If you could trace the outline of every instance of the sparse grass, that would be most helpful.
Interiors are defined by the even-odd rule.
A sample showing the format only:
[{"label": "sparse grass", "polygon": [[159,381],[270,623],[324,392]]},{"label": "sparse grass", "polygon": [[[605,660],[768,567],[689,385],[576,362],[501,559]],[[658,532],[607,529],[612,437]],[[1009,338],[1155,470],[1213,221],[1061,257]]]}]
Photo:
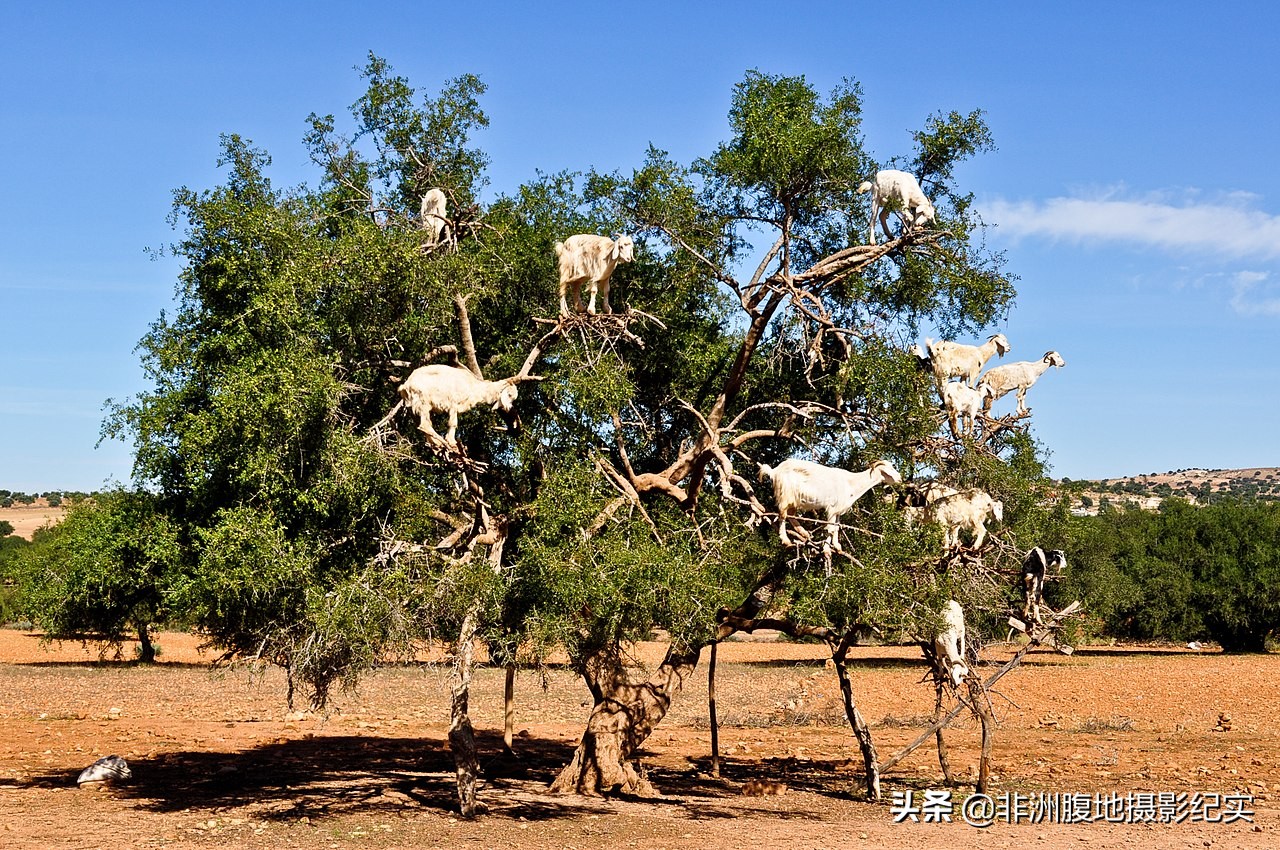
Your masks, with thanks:
[{"label": "sparse grass", "polygon": [[[746,728],[759,729],[781,727],[845,726],[847,722],[842,708],[812,708],[781,708],[770,713],[736,712],[725,712],[718,715],[718,724],[720,728]],[[706,718],[698,718],[690,724],[696,729],[705,729],[710,726]]]}]

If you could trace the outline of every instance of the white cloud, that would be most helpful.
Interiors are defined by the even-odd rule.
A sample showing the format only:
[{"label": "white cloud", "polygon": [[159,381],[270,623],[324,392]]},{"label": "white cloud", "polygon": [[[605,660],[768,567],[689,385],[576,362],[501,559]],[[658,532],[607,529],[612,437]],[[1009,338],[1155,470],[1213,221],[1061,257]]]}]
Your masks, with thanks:
[{"label": "white cloud", "polygon": [[1280,218],[1252,207],[1258,198],[1247,193],[1233,193],[1211,202],[1170,203],[1164,196],[1133,200],[1117,197],[1121,190],[1112,190],[1095,197],[1057,197],[1042,202],[993,200],[979,206],[985,220],[998,226],[997,234],[1014,238],[1039,237],[1083,243],[1121,243],[1238,259],[1280,259]]},{"label": "white cloud", "polygon": [[1245,316],[1280,316],[1280,286],[1273,282],[1269,273],[1248,271],[1237,272],[1232,282],[1233,292],[1230,302],[1233,309],[1238,313]]}]

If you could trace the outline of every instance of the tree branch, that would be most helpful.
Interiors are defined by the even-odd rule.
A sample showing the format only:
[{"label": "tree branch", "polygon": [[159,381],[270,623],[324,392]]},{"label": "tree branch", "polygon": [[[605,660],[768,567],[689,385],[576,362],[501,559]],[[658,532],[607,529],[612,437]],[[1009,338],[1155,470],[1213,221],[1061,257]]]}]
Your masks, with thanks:
[{"label": "tree branch", "polygon": [[477,358],[469,315],[466,303],[470,295],[456,294],[454,299],[458,320],[465,365],[478,379],[485,380]]}]

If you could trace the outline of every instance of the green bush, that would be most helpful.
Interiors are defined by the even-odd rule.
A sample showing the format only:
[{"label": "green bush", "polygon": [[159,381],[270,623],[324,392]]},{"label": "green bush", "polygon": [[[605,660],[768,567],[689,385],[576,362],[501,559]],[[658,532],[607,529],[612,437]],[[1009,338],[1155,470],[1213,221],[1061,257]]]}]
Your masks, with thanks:
[{"label": "green bush", "polygon": [[1063,590],[1084,600],[1106,635],[1125,639],[1214,640],[1228,651],[1264,651],[1267,640],[1280,630],[1280,505],[1224,497],[1205,507],[1194,507],[1179,499],[1167,500],[1157,513],[1106,505],[1097,517],[1073,517],[1070,527],[1071,569]]}]

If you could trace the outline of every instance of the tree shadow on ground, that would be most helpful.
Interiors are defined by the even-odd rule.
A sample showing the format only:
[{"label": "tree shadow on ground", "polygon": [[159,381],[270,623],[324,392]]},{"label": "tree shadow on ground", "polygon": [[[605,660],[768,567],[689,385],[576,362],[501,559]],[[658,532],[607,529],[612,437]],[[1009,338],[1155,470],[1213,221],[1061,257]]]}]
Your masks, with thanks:
[{"label": "tree shadow on ground", "polygon": [[[115,796],[135,802],[141,810],[159,813],[237,811],[263,821],[282,821],[356,814],[393,815],[412,809],[448,814],[458,811],[454,767],[446,742],[432,739],[347,736],[321,736],[268,743],[236,752],[178,751],[129,760],[132,781],[114,787]],[[481,797],[492,816],[533,821],[609,813],[614,800],[684,808],[693,819],[741,816],[741,785],[751,778],[783,780],[789,788],[831,798],[861,800],[861,774],[846,761],[810,761],[798,759],[723,760],[719,778],[710,775],[708,758],[697,760],[686,770],[651,767],[648,774],[663,796],[657,799],[621,797],[596,798],[550,795],[546,788],[572,756],[573,743],[528,737],[517,741],[517,756],[504,755],[499,734],[478,734],[483,774]],[[32,777],[28,787],[73,787],[79,772],[63,770]],[[822,811],[785,812],[787,818],[822,819]]]},{"label": "tree shadow on ground", "polygon": [[175,670],[196,669],[207,670],[211,669],[208,662],[159,661],[146,663],[132,659],[120,659],[106,658],[95,660],[31,661],[22,661],[6,662],[8,666],[55,669],[99,669],[122,670],[136,669],[141,670]]},{"label": "tree shadow on ground", "polygon": [[[235,752],[181,751],[128,760],[133,779],[116,787],[115,794],[153,812],[246,809],[262,820],[316,817],[355,812],[397,812],[407,808],[456,812],[457,802],[454,766],[446,742],[432,739],[347,736],[320,736],[278,741]],[[502,756],[501,735],[477,735],[484,776],[483,799],[490,800],[504,795],[484,792],[518,787],[544,790],[571,756],[573,745],[557,740],[521,739],[517,757]],[[503,814],[531,819],[577,814],[584,810],[580,800],[550,798],[540,803],[509,802],[500,806]],[[32,777],[31,786],[74,787],[78,771],[59,771]]]}]

